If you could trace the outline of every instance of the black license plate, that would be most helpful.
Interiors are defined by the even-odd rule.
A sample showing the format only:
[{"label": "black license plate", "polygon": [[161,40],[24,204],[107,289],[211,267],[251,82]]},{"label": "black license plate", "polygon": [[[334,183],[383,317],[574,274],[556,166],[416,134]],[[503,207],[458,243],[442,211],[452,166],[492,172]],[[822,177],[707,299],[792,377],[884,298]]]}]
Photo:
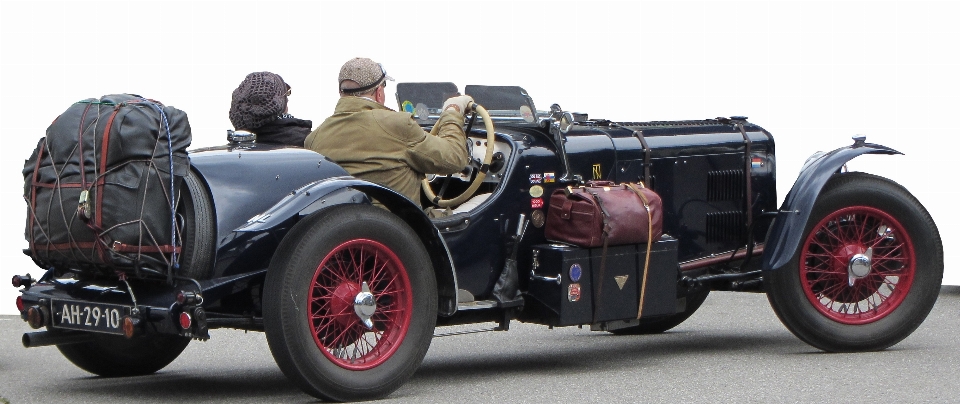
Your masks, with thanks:
[{"label": "black license plate", "polygon": [[122,318],[129,310],[126,306],[119,305],[62,300],[51,300],[51,307],[53,326],[57,328],[123,335]]}]

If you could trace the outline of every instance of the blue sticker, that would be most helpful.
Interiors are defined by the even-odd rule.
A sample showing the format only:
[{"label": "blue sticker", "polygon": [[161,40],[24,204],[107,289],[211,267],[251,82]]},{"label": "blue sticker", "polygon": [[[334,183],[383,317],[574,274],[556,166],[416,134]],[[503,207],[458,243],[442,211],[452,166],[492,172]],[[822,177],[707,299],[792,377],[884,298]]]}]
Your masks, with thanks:
[{"label": "blue sticker", "polygon": [[413,105],[409,100],[402,102],[402,107],[403,111],[413,114],[415,110]]},{"label": "blue sticker", "polygon": [[571,282],[579,282],[580,279],[582,275],[582,269],[580,265],[575,263],[570,267],[569,271],[569,275]]}]

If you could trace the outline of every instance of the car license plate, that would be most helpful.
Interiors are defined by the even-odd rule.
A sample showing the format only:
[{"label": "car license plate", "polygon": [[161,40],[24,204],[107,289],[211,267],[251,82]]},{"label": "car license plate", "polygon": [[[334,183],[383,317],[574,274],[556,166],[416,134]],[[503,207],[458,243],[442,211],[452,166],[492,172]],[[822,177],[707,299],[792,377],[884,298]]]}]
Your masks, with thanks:
[{"label": "car license plate", "polygon": [[126,306],[119,305],[72,301],[66,300],[51,300],[51,307],[53,326],[57,328],[88,331],[123,335],[122,318],[129,310]]}]

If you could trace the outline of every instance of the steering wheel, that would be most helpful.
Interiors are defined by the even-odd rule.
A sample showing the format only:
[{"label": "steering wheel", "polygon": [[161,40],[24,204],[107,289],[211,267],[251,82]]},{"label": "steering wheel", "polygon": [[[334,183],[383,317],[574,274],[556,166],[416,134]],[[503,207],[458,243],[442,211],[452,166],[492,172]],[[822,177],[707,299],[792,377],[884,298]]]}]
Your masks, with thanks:
[{"label": "steering wheel", "polygon": [[[489,169],[492,160],[495,140],[495,133],[492,120],[485,108],[475,103],[471,103],[467,108],[474,110],[476,114],[479,114],[483,120],[487,134],[487,143],[486,152],[479,171],[469,187],[461,194],[451,199],[439,199],[432,189],[429,182],[426,178],[421,181],[422,188],[426,196],[434,205],[444,208],[460,205],[472,196],[483,182]],[[431,130],[430,134],[436,136],[439,129],[439,125],[435,125]]]}]

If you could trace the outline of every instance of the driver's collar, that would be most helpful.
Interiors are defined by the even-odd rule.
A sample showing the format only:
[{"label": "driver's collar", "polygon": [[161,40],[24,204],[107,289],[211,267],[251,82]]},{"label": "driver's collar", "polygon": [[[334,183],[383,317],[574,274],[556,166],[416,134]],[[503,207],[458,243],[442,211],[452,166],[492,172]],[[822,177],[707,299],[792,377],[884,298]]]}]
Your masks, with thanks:
[{"label": "driver's collar", "polygon": [[335,111],[338,112],[356,112],[364,110],[383,110],[394,111],[394,110],[369,98],[354,96],[342,96],[338,102]]}]

